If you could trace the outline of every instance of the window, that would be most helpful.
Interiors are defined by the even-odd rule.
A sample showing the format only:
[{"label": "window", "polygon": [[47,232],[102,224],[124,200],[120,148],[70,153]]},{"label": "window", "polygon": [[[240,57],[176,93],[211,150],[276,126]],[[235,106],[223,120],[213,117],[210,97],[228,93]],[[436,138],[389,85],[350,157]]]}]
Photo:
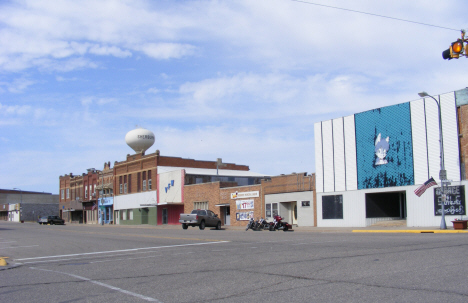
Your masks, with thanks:
[{"label": "window", "polygon": [[310,201],[302,201],[302,207],[310,207]]},{"label": "window", "polygon": [[131,187],[132,189],[131,184],[131,175],[128,175],[128,193],[131,193]]},{"label": "window", "polygon": [[148,190],[151,190],[151,170],[149,170],[148,173]]},{"label": "window", "polygon": [[70,190],[68,187],[66,190],[66,196],[68,200],[70,197]]},{"label": "window", "polygon": [[124,186],[124,192],[126,195],[127,191],[127,183],[125,183]]},{"label": "window", "polygon": [[271,216],[271,204],[269,203],[270,204],[266,204],[266,212],[265,216],[266,218],[270,218]]},{"label": "window", "polygon": [[140,188],[141,182],[141,174],[139,171],[137,174],[137,192],[140,192],[141,190],[141,186]]},{"label": "window", "polygon": [[194,202],[194,209],[202,209],[207,210],[208,208],[208,202]]},{"label": "window", "polygon": [[124,193],[123,192],[122,180],[122,176],[120,176],[119,179],[120,190],[120,194]]},{"label": "window", "polygon": [[61,192],[61,197],[63,200],[65,196],[64,195],[64,189],[62,189]]},{"label": "window", "polygon": [[124,210],[122,210],[120,211],[121,215],[121,220],[127,220],[127,212]]},{"label": "window", "polygon": [[267,218],[271,218],[278,215],[278,203],[268,203],[266,204],[265,205],[265,217]]},{"label": "window", "polygon": [[143,180],[143,191],[146,191],[146,180]]},{"label": "window", "polygon": [[128,220],[133,220],[133,210],[127,210],[127,216]]},{"label": "window", "polygon": [[119,193],[122,194],[123,192],[123,186],[124,185],[120,184],[120,189]]},{"label": "window", "polygon": [[333,195],[331,196],[322,196],[322,218],[325,219],[343,219],[343,199],[342,195]]},{"label": "window", "polygon": [[88,196],[88,188],[89,187],[85,186],[85,198],[89,197]]}]

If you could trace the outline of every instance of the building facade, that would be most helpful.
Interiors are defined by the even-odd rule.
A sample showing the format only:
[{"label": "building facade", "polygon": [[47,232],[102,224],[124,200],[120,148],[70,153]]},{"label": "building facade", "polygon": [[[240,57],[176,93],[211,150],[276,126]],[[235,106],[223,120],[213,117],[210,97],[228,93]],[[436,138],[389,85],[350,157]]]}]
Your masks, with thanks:
[{"label": "building facade", "polygon": [[[431,97],[419,100],[371,110],[349,116],[316,123],[314,127],[317,201],[317,226],[369,226],[383,220],[401,219],[406,221],[406,226],[439,226],[441,215],[440,189],[430,187],[420,198],[413,192],[432,176],[439,185],[440,154],[438,105]],[[466,111],[466,90],[436,96],[440,106],[445,169],[447,173],[447,179],[451,180],[454,194],[444,204],[448,222],[465,214],[465,204],[464,189],[466,184],[463,166],[466,149],[459,139],[468,136],[468,134],[458,132],[467,126],[462,116]]]},{"label": "building facade", "polygon": [[[115,223],[123,225],[146,224],[154,225],[159,224],[178,224],[178,215],[184,211],[183,191],[186,185],[212,181],[216,176],[218,161],[205,161],[175,157],[161,156],[158,150],[151,154],[139,153],[127,156],[125,161],[114,163],[114,213]],[[251,175],[248,166],[229,163],[223,163],[218,172],[237,171],[246,176]],[[223,177],[220,172],[219,178]]]},{"label": "building facade", "polygon": [[48,193],[36,192],[17,190],[0,189],[0,220],[15,222],[36,222],[39,217],[51,215],[58,215],[59,196]]}]

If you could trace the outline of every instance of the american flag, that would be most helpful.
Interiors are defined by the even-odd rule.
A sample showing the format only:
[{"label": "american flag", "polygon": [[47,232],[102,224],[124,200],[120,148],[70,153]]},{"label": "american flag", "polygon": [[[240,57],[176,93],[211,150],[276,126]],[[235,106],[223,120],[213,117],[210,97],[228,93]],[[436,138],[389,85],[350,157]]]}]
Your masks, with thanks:
[{"label": "american flag", "polygon": [[92,210],[95,210],[96,208],[96,203],[94,203],[92,207]]},{"label": "american flag", "polygon": [[414,191],[417,196],[420,197],[429,187],[437,185],[436,181],[435,181],[432,176],[431,178],[427,180],[424,184],[419,187]]}]

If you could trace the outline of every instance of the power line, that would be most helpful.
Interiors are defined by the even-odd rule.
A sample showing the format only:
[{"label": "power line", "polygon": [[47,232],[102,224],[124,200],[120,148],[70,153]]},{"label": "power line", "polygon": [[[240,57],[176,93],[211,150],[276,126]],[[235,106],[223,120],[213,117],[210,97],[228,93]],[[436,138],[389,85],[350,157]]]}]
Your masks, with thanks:
[{"label": "power line", "polygon": [[312,5],[324,7],[336,9],[345,11],[357,13],[374,16],[384,18],[400,21],[411,23],[428,26],[435,27],[443,29],[458,31],[461,31],[458,29],[456,29],[445,27],[435,25],[419,22],[403,19],[392,17],[377,14],[371,13],[355,10],[344,8],[332,6],[305,1],[297,0],[292,0],[290,1],[297,2]]}]

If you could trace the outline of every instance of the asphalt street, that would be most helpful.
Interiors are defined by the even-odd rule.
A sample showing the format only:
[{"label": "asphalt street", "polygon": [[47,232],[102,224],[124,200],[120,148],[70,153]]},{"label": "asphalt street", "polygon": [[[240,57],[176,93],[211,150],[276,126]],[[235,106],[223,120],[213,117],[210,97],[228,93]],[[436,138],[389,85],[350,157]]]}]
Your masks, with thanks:
[{"label": "asphalt street", "polygon": [[184,230],[175,227],[66,225],[62,226],[42,226],[32,223],[21,223],[0,222],[0,257],[8,257],[9,266],[0,271],[0,302],[7,302],[254,302],[468,302],[468,234],[400,233],[354,233],[350,231],[317,232],[313,229],[291,232],[247,231],[240,229],[219,230],[191,228]]}]

